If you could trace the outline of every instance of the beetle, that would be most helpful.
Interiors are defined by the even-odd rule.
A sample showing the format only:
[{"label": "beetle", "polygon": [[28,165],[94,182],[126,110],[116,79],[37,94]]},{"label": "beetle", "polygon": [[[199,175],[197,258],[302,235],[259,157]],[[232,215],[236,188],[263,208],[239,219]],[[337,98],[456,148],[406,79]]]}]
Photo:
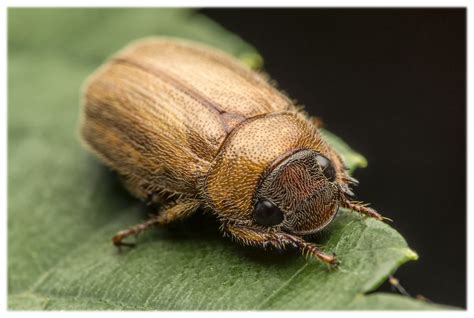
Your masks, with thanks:
[{"label": "beetle", "polygon": [[143,223],[117,233],[112,240],[117,247],[134,245],[123,240],[127,237],[138,234],[153,226],[162,225],[188,217],[200,209],[211,212],[217,216],[224,234],[245,245],[282,248],[291,246],[330,265],[338,264],[335,256],[323,252],[313,243],[305,241],[304,236],[324,229],[335,217],[339,208],[344,207],[382,221],[382,216],[367,205],[350,200],[353,194],[350,186],[358,183],[349,174],[339,154],[321,137],[317,121],[306,113],[272,83],[267,75],[252,70],[233,57],[217,49],[187,40],[155,37],[143,39],[129,45],[116,54],[87,80],[84,93],[80,131],[84,145],[110,168],[116,171],[131,194],[147,203],[160,203],[163,207],[160,212]]}]

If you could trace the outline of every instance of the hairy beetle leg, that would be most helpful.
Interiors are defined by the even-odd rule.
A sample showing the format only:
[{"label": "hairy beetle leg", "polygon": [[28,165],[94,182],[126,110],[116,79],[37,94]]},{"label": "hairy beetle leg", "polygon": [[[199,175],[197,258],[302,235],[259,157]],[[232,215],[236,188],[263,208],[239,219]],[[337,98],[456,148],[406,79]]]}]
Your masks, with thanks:
[{"label": "hairy beetle leg", "polygon": [[122,246],[133,247],[136,245],[132,243],[123,242],[124,239],[128,237],[133,235],[136,236],[153,226],[158,225],[160,222],[159,218],[156,215],[145,222],[141,224],[136,225],[128,229],[120,231],[112,238],[113,244],[119,248],[119,250]]},{"label": "hairy beetle leg", "polygon": [[178,202],[174,205],[166,209],[157,215],[153,215],[150,219],[143,223],[134,226],[128,229],[120,231],[112,238],[113,244],[120,249],[122,246],[133,247],[136,245],[132,243],[123,242],[124,239],[130,236],[136,236],[150,228],[150,227],[168,224],[176,220],[182,219],[189,216],[196,211],[199,205],[196,201],[184,201],[182,202]]},{"label": "hairy beetle leg", "polygon": [[382,221],[387,220],[392,221],[391,219],[384,217],[381,215],[375,210],[369,207],[361,202],[356,202],[347,200],[342,202],[342,206],[365,215],[376,219]]},{"label": "hairy beetle leg", "polygon": [[305,254],[311,255],[324,263],[328,265],[332,268],[337,268],[340,263],[337,259],[335,253],[329,255],[323,252],[313,243],[306,242],[302,238],[291,235],[284,234],[288,240],[290,240],[292,245],[300,250]]},{"label": "hairy beetle leg", "polygon": [[228,224],[223,225],[224,234],[229,234],[237,241],[245,245],[258,246],[265,246],[270,245],[279,249],[283,249],[289,245],[298,249],[305,255],[310,255],[333,268],[338,266],[339,263],[335,255],[329,255],[321,251],[314,243],[310,243],[297,236],[282,232],[269,232],[259,229],[242,225]]}]

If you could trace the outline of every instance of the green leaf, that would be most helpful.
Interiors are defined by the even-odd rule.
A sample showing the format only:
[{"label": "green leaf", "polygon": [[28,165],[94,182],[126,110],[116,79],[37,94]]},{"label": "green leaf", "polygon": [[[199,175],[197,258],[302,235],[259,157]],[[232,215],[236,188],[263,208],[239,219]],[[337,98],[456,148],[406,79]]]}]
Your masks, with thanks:
[{"label": "green leaf", "polygon": [[[144,234],[135,249],[120,253],[111,245],[111,236],[120,230],[143,220],[150,211],[126,193],[115,176],[82,149],[77,138],[80,91],[83,80],[108,56],[131,40],[155,34],[183,37],[198,40],[221,48],[239,57],[253,67],[259,67],[263,61],[255,49],[205,17],[188,10],[160,9],[9,9],[9,72],[8,183],[9,187],[8,248],[8,305],[10,309],[26,310],[37,309],[191,309],[447,309],[442,307],[395,295],[365,293],[373,291],[402,264],[417,257],[398,233],[388,225],[342,210],[336,221],[315,239],[329,252],[336,252],[342,264],[339,270],[331,271],[315,260],[306,260],[293,251],[277,252],[239,246],[221,237],[216,221],[210,216],[197,216],[185,222]],[[338,138],[326,132],[325,136],[340,152],[351,169],[366,165],[365,159],[353,151]]]}]

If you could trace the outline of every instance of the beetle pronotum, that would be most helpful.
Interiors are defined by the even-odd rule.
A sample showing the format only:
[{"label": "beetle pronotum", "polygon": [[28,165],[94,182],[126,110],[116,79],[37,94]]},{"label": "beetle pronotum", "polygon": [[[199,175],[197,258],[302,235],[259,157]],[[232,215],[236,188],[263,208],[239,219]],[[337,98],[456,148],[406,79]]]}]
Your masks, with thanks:
[{"label": "beetle pronotum", "polygon": [[105,163],[119,174],[127,189],[136,197],[151,203],[163,203],[163,210],[144,223],[118,233],[113,239],[115,246],[130,245],[122,240],[131,235],[136,235],[154,225],[162,225],[187,217],[200,208],[215,214],[221,223],[223,233],[246,245],[283,247],[292,246],[329,264],[336,264],[336,256],[323,253],[315,244],[305,241],[302,236],[320,231],[332,221],[341,206],[380,220],[384,219],[377,212],[363,204],[349,200],[352,194],[348,185],[358,183],[347,172],[340,156],[322,139],[315,121],[272,85],[264,75],[251,70],[226,53],[194,42],[174,39],[150,38],[131,44],[113,57],[88,80],[85,91],[81,133],[87,147]]}]

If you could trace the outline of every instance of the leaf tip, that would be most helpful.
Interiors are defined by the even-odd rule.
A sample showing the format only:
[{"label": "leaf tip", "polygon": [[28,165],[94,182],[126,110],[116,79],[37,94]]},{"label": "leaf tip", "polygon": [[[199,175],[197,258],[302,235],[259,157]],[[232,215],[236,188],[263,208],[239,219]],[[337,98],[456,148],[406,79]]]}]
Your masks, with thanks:
[{"label": "leaf tip", "polygon": [[353,153],[352,156],[351,160],[353,161],[355,167],[365,168],[368,166],[368,162],[366,158],[360,154],[358,153]]},{"label": "leaf tip", "polygon": [[263,67],[263,60],[262,56],[257,53],[251,53],[247,52],[240,55],[239,58],[242,62],[250,68],[254,70],[257,70]]},{"label": "leaf tip", "polygon": [[406,253],[406,257],[408,260],[412,260],[415,261],[419,259],[419,258],[418,254],[414,251],[410,249],[407,249]]}]

